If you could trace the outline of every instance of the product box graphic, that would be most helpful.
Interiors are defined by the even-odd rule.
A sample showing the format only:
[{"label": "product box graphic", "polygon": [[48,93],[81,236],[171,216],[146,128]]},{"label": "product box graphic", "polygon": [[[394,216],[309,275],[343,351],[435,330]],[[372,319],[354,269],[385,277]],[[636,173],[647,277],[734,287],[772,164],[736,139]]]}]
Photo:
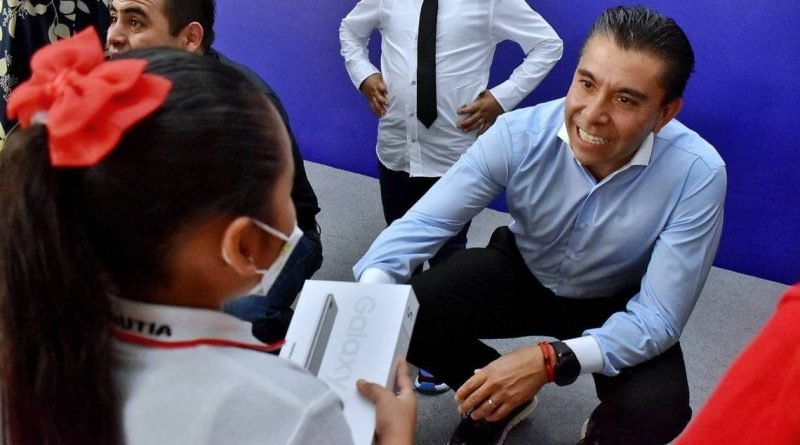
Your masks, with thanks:
[{"label": "product box graphic", "polygon": [[355,382],[361,378],[381,384],[390,389],[394,389],[396,362],[406,355],[419,304],[410,286],[307,280],[301,293],[280,356],[301,365],[328,384],[344,402],[344,413],[352,432],[356,445],[372,444],[375,424],[374,406],[357,392]]}]

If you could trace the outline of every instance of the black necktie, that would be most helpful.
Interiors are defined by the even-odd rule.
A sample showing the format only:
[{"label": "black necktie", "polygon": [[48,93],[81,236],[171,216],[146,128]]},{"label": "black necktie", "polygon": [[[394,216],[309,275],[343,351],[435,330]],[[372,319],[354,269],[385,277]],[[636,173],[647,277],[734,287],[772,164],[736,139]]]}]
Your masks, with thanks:
[{"label": "black necktie", "polygon": [[418,42],[417,91],[417,117],[428,129],[437,118],[436,91],[436,69],[435,65],[436,53],[436,29],[438,9],[438,0],[423,0],[419,22]]}]

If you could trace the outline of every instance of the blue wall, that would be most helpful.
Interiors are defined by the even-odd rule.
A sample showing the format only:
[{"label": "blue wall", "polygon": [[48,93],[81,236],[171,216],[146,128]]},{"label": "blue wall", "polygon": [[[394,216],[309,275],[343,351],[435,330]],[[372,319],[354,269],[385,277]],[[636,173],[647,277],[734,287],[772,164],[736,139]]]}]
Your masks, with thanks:
[{"label": "blue wall", "polygon": [[[697,60],[696,71],[687,88],[684,107],[678,118],[714,144],[728,164],[729,185],[724,232],[716,266],[789,284],[800,281],[800,192],[798,185],[800,124],[797,107],[800,103],[800,9],[796,0],[774,0],[769,2],[707,0],[699,2],[660,1],[647,1],[648,5],[676,19],[693,43]],[[278,92],[288,111],[305,159],[368,175],[376,176],[375,153],[376,121],[362,97],[351,84],[339,55],[338,28],[341,19],[355,4],[355,0],[315,0],[263,1],[253,2],[218,1],[217,48],[233,58],[254,68]],[[548,77],[521,107],[565,95],[584,35],[601,10],[619,3],[591,0],[556,1],[544,0],[531,3],[551,24],[565,41],[565,56]],[[507,77],[523,56],[518,46],[508,43],[499,46],[490,86]],[[373,60],[378,58],[378,37],[371,43]]]}]

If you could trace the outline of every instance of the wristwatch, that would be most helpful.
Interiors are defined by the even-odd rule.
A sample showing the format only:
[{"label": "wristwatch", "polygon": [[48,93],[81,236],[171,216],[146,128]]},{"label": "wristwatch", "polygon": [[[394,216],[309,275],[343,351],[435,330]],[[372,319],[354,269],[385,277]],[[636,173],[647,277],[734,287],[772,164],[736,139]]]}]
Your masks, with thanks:
[{"label": "wristwatch", "polygon": [[575,382],[580,373],[581,367],[580,363],[571,348],[566,344],[560,341],[549,342],[556,354],[555,375],[555,383],[560,386],[565,386]]}]

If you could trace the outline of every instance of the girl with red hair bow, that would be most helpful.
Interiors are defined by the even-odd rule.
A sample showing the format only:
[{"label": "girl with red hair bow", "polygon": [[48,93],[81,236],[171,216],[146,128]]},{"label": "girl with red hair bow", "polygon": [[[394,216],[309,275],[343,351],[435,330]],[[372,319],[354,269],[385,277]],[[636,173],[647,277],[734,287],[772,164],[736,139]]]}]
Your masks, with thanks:
[{"label": "girl with red hair bow", "polygon": [[[249,324],[218,311],[225,301],[277,277],[299,236],[290,194],[292,170],[288,134],[274,108],[235,70],[204,57],[164,49],[131,52],[117,60],[105,62],[97,36],[91,30],[43,49],[32,60],[33,77],[14,92],[9,102],[9,116],[18,116],[23,128],[11,135],[0,157],[0,363],[4,441],[7,445],[44,444],[351,443],[339,400],[323,383],[286,361],[264,353],[281,345],[266,345],[251,336]],[[377,434],[380,441],[411,444],[416,404],[404,365],[398,373],[399,395],[363,381],[358,389],[377,405]]]}]

